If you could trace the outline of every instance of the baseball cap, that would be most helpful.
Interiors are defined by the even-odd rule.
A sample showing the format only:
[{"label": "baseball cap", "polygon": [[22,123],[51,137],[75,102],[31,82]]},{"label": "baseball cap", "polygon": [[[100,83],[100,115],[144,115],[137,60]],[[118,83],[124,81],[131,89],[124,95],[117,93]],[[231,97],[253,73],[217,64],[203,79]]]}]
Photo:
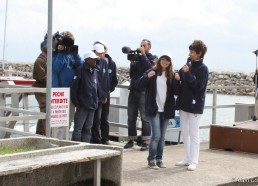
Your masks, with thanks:
[{"label": "baseball cap", "polygon": [[103,47],[107,47],[106,43],[104,41],[100,40],[96,40],[93,44],[93,45],[97,44],[101,44],[105,46]]},{"label": "baseball cap", "polygon": [[105,51],[105,50],[103,45],[98,43],[98,44],[93,45],[93,50],[97,51],[99,53],[104,53]]},{"label": "baseball cap", "polygon": [[95,59],[99,58],[94,52],[90,51],[86,52],[83,56],[83,59],[92,58],[90,59]]},{"label": "baseball cap", "polygon": [[172,58],[172,54],[168,51],[165,51],[161,52],[161,53],[160,57],[164,56],[168,56],[171,60]]}]

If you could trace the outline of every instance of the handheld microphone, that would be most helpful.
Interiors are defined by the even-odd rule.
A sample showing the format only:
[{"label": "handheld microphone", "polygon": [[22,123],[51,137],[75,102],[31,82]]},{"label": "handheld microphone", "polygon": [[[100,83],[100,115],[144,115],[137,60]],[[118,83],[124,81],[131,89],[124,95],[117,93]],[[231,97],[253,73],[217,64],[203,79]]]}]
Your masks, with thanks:
[{"label": "handheld microphone", "polygon": [[187,66],[191,66],[191,58],[189,57],[188,56],[186,64]]}]

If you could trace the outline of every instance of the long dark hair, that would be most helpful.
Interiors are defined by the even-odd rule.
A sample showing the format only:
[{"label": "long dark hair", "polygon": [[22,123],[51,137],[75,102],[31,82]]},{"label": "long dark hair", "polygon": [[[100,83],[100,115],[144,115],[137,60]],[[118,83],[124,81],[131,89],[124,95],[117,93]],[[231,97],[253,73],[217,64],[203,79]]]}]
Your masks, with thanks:
[{"label": "long dark hair", "polygon": [[169,78],[173,77],[174,73],[173,70],[173,66],[171,58],[167,56],[162,56],[155,62],[154,69],[158,70],[157,71],[157,75],[161,76],[163,71],[162,72],[162,68],[160,64],[161,60],[161,59],[165,58],[166,59],[170,62],[169,66],[168,66],[165,71],[165,75],[168,79]]}]

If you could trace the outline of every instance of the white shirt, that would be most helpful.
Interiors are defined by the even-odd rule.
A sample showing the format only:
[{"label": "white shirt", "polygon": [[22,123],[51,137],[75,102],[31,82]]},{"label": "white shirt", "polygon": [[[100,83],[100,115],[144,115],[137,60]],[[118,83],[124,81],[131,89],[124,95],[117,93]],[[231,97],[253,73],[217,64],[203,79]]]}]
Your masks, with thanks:
[{"label": "white shirt", "polygon": [[165,75],[165,71],[163,71],[161,76],[157,76],[156,86],[157,88],[156,101],[158,108],[158,112],[164,112],[164,105],[166,100],[167,88],[167,84],[166,86],[167,79]]}]

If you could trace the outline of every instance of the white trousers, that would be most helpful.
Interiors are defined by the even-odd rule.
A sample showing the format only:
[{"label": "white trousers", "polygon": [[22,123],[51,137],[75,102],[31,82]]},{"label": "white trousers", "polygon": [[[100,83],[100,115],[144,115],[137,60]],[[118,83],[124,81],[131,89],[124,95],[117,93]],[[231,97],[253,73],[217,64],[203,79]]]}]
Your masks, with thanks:
[{"label": "white trousers", "polygon": [[189,163],[197,165],[198,164],[199,154],[200,141],[199,134],[199,125],[202,114],[194,114],[182,111],[181,109],[180,112],[180,125],[183,142],[184,143],[185,155],[184,161]]}]

